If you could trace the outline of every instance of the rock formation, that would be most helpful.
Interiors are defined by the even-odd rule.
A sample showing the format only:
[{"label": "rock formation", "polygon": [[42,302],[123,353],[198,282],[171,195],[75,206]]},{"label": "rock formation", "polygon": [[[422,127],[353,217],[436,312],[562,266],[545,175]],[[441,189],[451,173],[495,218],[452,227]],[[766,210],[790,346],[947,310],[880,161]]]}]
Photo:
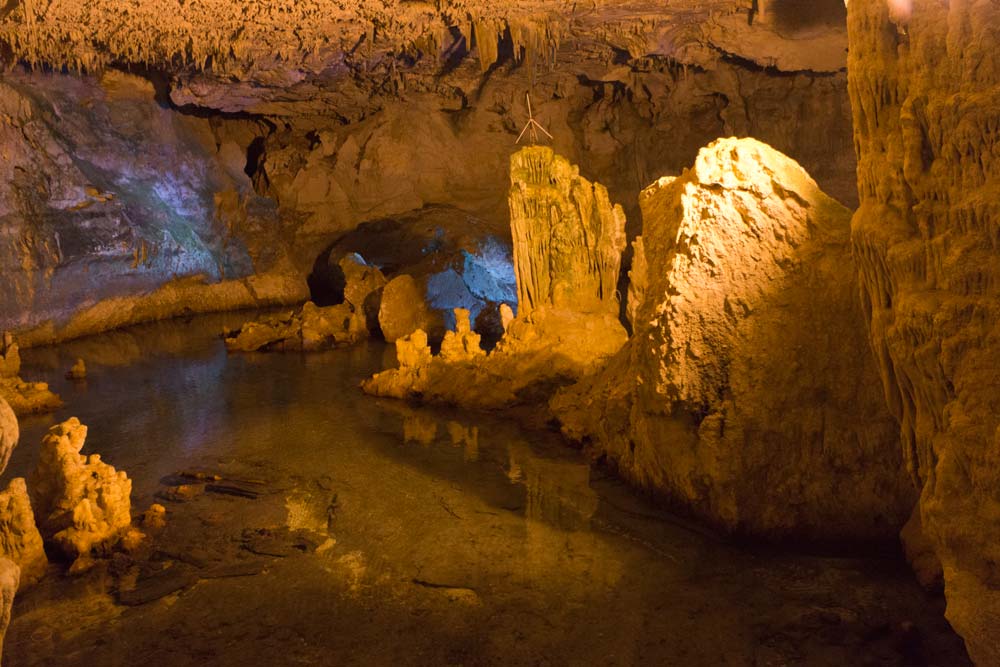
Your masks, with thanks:
[{"label": "rock formation", "polygon": [[15,447],[18,443],[20,435],[19,424],[15,414],[7,402],[0,396],[0,472],[5,470]]},{"label": "rock formation", "polygon": [[0,238],[0,326],[16,330],[26,346],[195,311],[300,303],[309,297],[304,281],[323,248],[364,222],[439,205],[459,206],[493,223],[504,223],[507,194],[505,171],[510,146],[524,118],[523,91],[536,90],[537,111],[569,159],[587,165],[632,216],[638,187],[652,174],[676,172],[711,138],[730,134],[759,136],[803,162],[828,190],[849,203],[856,199],[850,117],[847,105],[843,25],[824,23],[805,31],[787,30],[779,7],[755,17],[752,0],[638,2],[627,6],[605,0],[568,10],[555,0],[413,2],[173,3],[167,16],[155,2],[71,1],[51,4],[14,3],[0,11],[0,55],[6,67],[0,85],[0,140],[6,156],[0,170],[0,220],[11,233]]},{"label": "rock formation", "polygon": [[428,307],[426,300],[426,284],[409,275],[405,274],[393,278],[384,288],[379,310],[379,324],[386,341],[393,342],[410,334],[419,329],[423,331],[433,339],[440,340],[444,334],[445,322],[440,313]]},{"label": "rock formation", "polygon": [[582,178],[577,167],[548,147],[532,146],[514,153],[511,158],[511,188],[509,202],[518,292],[518,313],[525,317],[540,308],[548,307],[581,313],[618,312],[619,300],[616,295],[622,252],[625,246],[625,214],[620,206],[612,205],[606,188]]},{"label": "rock formation", "polygon": [[[6,404],[17,415],[25,415],[50,411],[62,406],[62,401],[58,396],[49,390],[48,384],[43,382],[26,382],[19,376],[21,363],[18,345],[10,333],[4,333],[2,342],[0,342],[0,404]],[[0,421],[4,416],[0,415]]]},{"label": "rock formation", "polygon": [[908,471],[920,489],[919,526],[943,568],[948,619],[965,640],[972,660],[982,665],[1000,664],[1000,588],[1000,373],[1000,236],[1000,162],[996,157],[1000,148],[1000,5],[993,2],[936,2],[929,0],[900,3],[896,12],[881,0],[852,0],[849,7],[850,49],[850,90],[860,162],[858,173],[861,206],[853,218],[852,236],[861,278],[862,299],[889,406],[900,423],[903,457]]},{"label": "rock formation", "polygon": [[88,429],[74,417],[53,427],[43,439],[37,466],[29,479],[29,486],[39,528],[46,541],[50,541],[69,557],[85,562],[94,551],[113,546],[129,531],[131,522],[130,505],[131,481],[126,474],[103,462],[98,454],[81,455]]},{"label": "rock formation", "polygon": [[[45,573],[47,561],[40,534],[37,528],[24,479],[18,478],[12,480],[4,491],[0,491],[0,557],[14,562],[19,568],[20,585],[25,586],[33,584]],[[19,440],[19,426],[16,416],[8,404],[0,396],[0,474],[4,471]]]},{"label": "rock formation", "polygon": [[642,192],[643,242],[637,246],[648,269],[645,296],[635,315],[633,338],[602,372],[559,394],[551,403],[567,435],[588,442],[593,454],[607,456],[627,478],[671,498],[727,529],[771,537],[792,535],[812,539],[891,538],[904,522],[914,498],[901,467],[895,427],[883,405],[874,361],[870,358],[850,255],[848,210],[824,194],[799,164],[756,140],[723,139],[701,150],[694,166],[676,178],[663,178]]},{"label": "rock formation", "polygon": [[0,492],[0,556],[16,563],[20,569],[20,584],[22,588],[32,585],[44,576],[48,566],[48,560],[44,550],[42,537],[36,524],[26,484],[24,478],[14,478],[8,485],[6,489]]},{"label": "rock formation", "polygon": [[[528,147],[511,156],[511,224],[518,295],[518,317],[504,304],[498,310],[504,334],[489,356],[481,350],[481,336],[471,331],[469,310],[459,308],[454,311],[455,328],[444,336],[440,355],[431,356],[427,332],[417,317],[403,320],[404,326],[382,327],[388,341],[396,333],[398,368],[385,371],[363,383],[364,390],[375,395],[419,399],[480,408],[497,408],[525,401],[536,402],[555,388],[591,372],[624,345],[627,335],[618,318],[620,305],[615,291],[625,239],[625,218],[621,208],[610,203],[606,189],[581,177],[578,168],[545,147]],[[383,291],[383,313],[391,302],[403,312],[420,311],[416,288],[408,287],[409,298],[392,296],[395,280]],[[413,325],[420,328],[411,335],[402,334]],[[427,318],[432,327],[438,323]]]},{"label": "rock formation", "polygon": [[12,609],[15,596],[20,584],[20,572],[18,566],[9,559],[0,557],[0,653],[3,648],[3,640],[10,622]]}]

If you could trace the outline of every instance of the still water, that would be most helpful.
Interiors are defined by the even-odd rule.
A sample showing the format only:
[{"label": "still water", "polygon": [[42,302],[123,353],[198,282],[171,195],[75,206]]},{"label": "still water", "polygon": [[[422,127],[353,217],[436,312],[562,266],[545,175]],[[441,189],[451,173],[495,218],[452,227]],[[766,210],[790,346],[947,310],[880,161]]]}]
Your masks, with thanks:
[{"label": "still water", "polygon": [[[83,665],[602,664],[606,665],[967,664],[961,643],[943,620],[943,603],[920,590],[899,560],[792,555],[731,545],[656,508],[550,433],[529,430],[500,415],[475,415],[366,397],[358,382],[391,361],[391,348],[377,343],[321,354],[227,355],[217,333],[247,317],[233,314],[150,325],[50,348],[24,351],[26,379],[49,381],[67,404],[57,414],[26,419],[7,477],[26,475],[33,467],[42,433],[55,421],[77,415],[90,429],[84,453],[94,452],[132,477],[134,514],[159,501],[168,508],[168,528],[156,536],[152,561],[183,574],[176,590],[126,607],[113,595],[131,564],[117,562],[74,578],[56,566],[42,584],[18,597],[4,652],[7,665]],[[162,499],[179,471],[211,470],[250,481],[263,491],[251,498],[205,493],[184,502]],[[273,548],[275,532],[307,536],[308,548]],[[87,381],[75,384],[61,377],[77,357],[86,359]],[[268,549],[248,537],[262,534],[272,540]]]}]

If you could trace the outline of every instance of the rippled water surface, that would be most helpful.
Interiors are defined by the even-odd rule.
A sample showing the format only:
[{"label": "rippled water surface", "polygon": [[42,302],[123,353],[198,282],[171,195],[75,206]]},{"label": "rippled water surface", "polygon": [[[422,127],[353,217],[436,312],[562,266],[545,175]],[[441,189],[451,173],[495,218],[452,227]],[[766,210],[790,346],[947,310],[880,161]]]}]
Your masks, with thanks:
[{"label": "rippled water surface", "polygon": [[[134,479],[133,506],[136,514],[155,501],[168,507],[168,528],[156,536],[151,563],[140,566],[122,557],[75,578],[56,567],[40,586],[19,596],[5,648],[6,665],[670,664],[674,665],[889,664],[966,664],[961,644],[943,620],[941,602],[924,594],[898,561],[785,555],[733,547],[650,506],[602,469],[591,467],[553,433],[525,430],[509,418],[421,408],[361,395],[359,381],[382,366],[392,349],[376,344],[321,354],[228,356],[216,334],[245,316],[231,315],[152,325],[52,348],[25,351],[25,377],[50,381],[67,403],[57,415],[22,420],[22,439],[7,475],[25,475],[33,467],[42,433],[55,420],[77,415],[90,429],[85,452],[96,452]],[[205,492],[183,503],[159,497],[183,470],[209,470],[256,486],[254,497]],[[119,588],[150,570],[166,569],[176,589],[137,604],[119,605]],[[90,374],[84,384],[61,379],[77,356],[85,358]]]}]

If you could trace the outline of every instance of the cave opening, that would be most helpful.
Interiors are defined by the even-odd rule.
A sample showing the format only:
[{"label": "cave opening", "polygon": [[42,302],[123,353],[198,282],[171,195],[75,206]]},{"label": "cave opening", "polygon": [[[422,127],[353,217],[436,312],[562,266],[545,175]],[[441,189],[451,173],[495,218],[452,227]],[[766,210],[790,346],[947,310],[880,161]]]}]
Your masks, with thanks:
[{"label": "cave opening", "polygon": [[1000,64],[995,3],[805,0],[534,1],[205,2],[9,2],[0,12],[0,658],[17,667],[123,664],[394,664],[1000,665],[996,557],[1000,416],[1000,317],[995,100]]}]

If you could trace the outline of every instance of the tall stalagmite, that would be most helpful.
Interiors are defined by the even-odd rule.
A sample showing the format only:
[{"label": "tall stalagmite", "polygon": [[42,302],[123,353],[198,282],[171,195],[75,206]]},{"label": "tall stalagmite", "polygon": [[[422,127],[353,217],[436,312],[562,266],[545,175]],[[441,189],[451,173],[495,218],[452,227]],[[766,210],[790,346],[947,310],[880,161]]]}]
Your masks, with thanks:
[{"label": "tall stalagmite", "polygon": [[916,0],[892,12],[884,0],[855,0],[850,3],[850,89],[860,163],[858,174],[861,205],[853,220],[853,243],[861,274],[863,300],[890,408],[900,422],[903,450],[909,472],[921,489],[919,522],[943,566],[949,620],[966,641],[973,660],[982,665],[1000,665],[1000,587],[1000,332],[1000,41],[1000,3]]},{"label": "tall stalagmite", "polygon": [[580,177],[579,168],[547,147],[531,146],[511,155],[511,187],[509,201],[518,292],[518,314],[524,316],[545,305],[585,313],[609,312],[617,314],[619,306],[616,292],[622,253],[625,246],[625,214],[620,206],[611,204],[606,187]]},{"label": "tall stalagmite", "polygon": [[643,301],[634,308],[634,336],[603,372],[558,395],[552,404],[568,435],[591,442],[595,454],[608,456],[633,481],[667,495],[729,529],[770,536],[794,535],[817,539],[891,537],[902,524],[916,498],[902,470],[895,425],[883,403],[878,378],[867,342],[850,255],[848,210],[822,192],[798,163],[756,140],[723,139],[701,150],[694,167],[679,177],[665,177],[642,192],[643,242],[634,246],[645,255],[646,282]]}]

